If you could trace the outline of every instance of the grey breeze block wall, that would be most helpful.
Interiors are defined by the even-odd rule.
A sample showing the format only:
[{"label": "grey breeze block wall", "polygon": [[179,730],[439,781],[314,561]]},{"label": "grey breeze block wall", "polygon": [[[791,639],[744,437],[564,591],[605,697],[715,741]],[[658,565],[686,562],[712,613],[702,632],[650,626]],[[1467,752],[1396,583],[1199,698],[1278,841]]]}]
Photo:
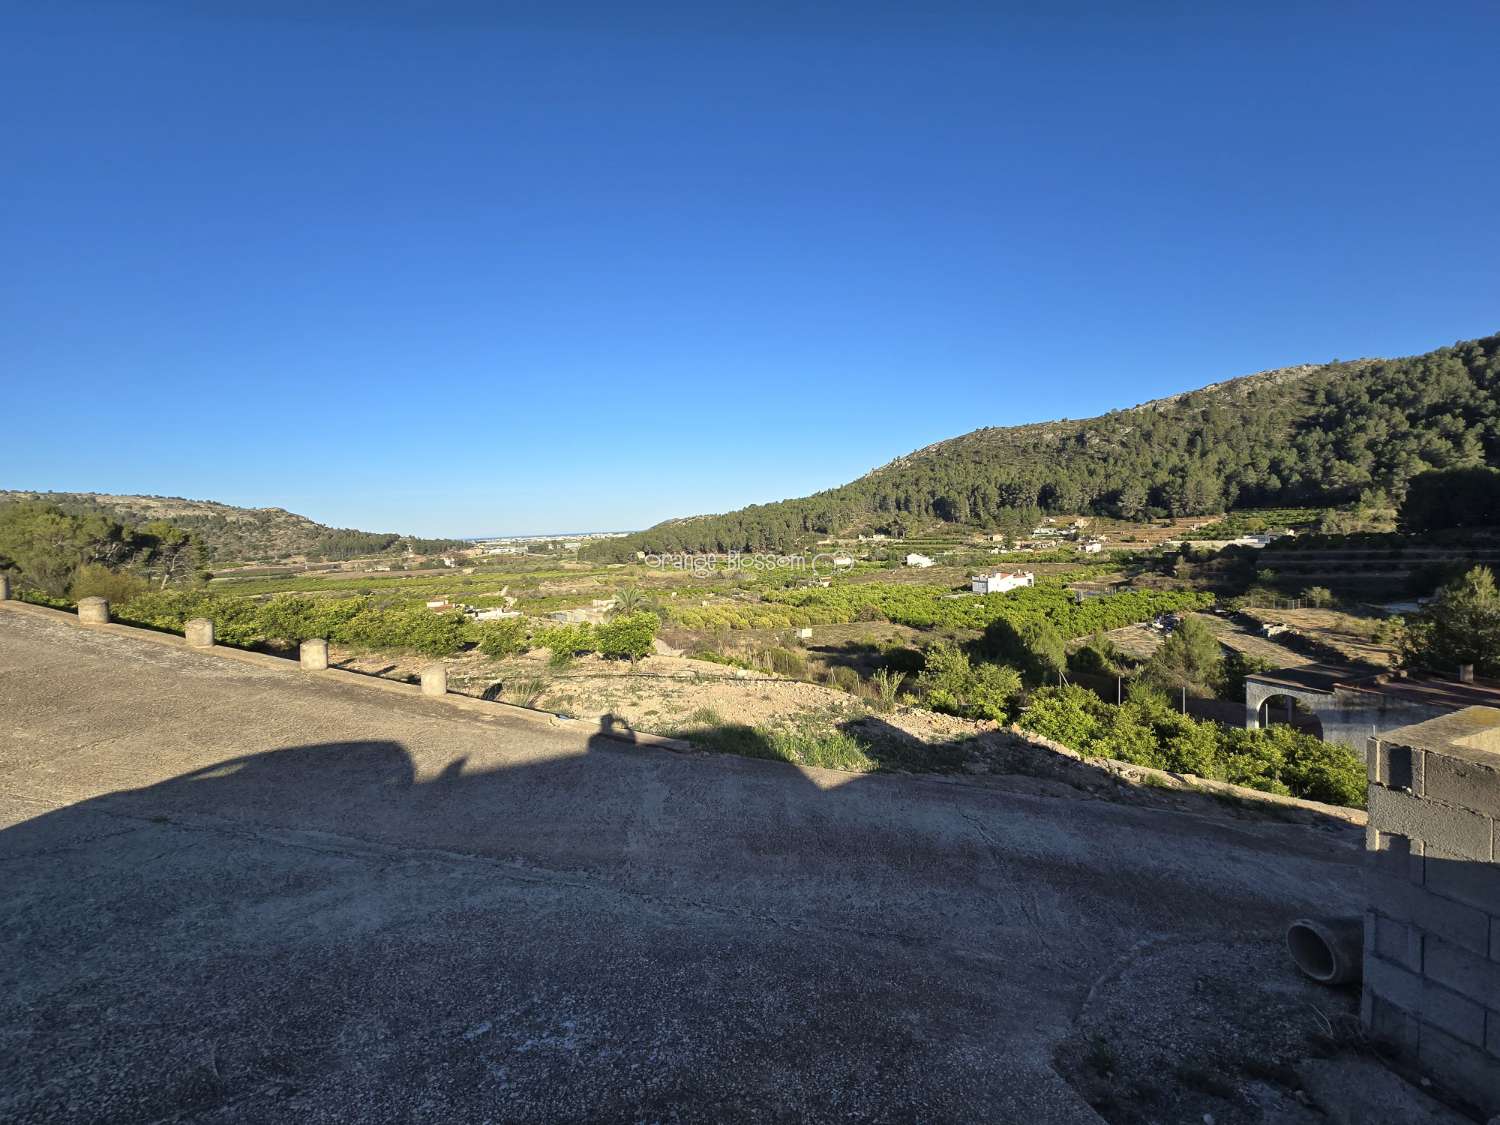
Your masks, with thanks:
[{"label": "grey breeze block wall", "polygon": [[1395,1044],[1419,1068],[1488,1114],[1500,1113],[1500,838],[1500,709],[1473,707],[1369,739],[1367,900],[1362,1021],[1371,1034]]}]

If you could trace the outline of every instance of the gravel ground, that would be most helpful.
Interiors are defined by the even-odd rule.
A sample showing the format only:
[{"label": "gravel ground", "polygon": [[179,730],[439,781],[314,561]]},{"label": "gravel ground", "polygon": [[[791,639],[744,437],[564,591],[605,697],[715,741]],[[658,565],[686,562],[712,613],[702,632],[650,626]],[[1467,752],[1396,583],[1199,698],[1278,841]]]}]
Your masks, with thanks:
[{"label": "gravel ground", "polygon": [[1073,788],[1023,793],[979,779],[847,775],[768,762],[630,746],[582,729],[508,717],[285,666],[190,651],[174,639],[79,627],[63,616],[0,604],[0,1119],[8,1121],[969,1121],[1075,1123],[1120,1120],[1120,1103],[1081,1080],[1069,1047],[1102,1027],[1122,1042],[1159,1043],[1185,1058],[1212,1052],[1255,1011],[1272,1012],[1274,1035],[1294,1035],[1296,977],[1279,954],[1280,928],[1297,914],[1358,910],[1361,833],[1342,822],[1293,825],[1095,801]]}]

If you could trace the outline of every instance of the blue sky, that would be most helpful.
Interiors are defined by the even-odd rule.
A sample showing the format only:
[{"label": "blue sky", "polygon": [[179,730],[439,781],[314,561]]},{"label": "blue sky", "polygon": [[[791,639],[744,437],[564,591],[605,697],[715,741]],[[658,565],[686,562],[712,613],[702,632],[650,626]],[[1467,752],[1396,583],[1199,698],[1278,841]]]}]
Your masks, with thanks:
[{"label": "blue sky", "polygon": [[1298,362],[1416,352],[1500,329],[1500,73],[1488,56],[1500,30],[1495,4],[651,4],[507,4],[500,0],[65,0],[0,3],[0,373],[0,487],[162,493],[287,508],[335,525],[436,534],[640,527],[662,518],[796,496],[846,481],[905,451],[982,426],[1089,415],[1237,374]]}]

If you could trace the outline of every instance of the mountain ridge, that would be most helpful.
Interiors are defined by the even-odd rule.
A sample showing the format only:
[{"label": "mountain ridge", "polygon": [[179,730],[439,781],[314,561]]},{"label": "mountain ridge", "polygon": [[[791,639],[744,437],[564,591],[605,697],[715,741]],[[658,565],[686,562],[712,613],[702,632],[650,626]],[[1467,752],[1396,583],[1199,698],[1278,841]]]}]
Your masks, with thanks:
[{"label": "mountain ridge", "polygon": [[667,520],[630,537],[592,546],[593,557],[626,559],[638,551],[749,551],[793,546],[814,537],[865,528],[899,533],[914,523],[935,521],[979,528],[1017,529],[1042,512],[1084,512],[1127,516],[1192,515],[1261,504],[1343,503],[1367,491],[1401,492],[1410,476],[1425,469],[1500,463],[1500,336],[1488,336],[1408,357],[1291,365],[1226,379],[1096,416],[973,430],[904,454],[848,483],[804,496],[720,513]]},{"label": "mountain ridge", "polygon": [[403,550],[410,547],[424,553],[458,541],[445,539],[428,540],[386,532],[377,533],[332,527],[280,507],[247,508],[216,501],[157,495],[21,490],[0,490],[0,503],[26,501],[46,503],[72,513],[101,514],[133,527],[159,519],[200,535],[213,562],[278,560],[295,557],[345,558]]}]

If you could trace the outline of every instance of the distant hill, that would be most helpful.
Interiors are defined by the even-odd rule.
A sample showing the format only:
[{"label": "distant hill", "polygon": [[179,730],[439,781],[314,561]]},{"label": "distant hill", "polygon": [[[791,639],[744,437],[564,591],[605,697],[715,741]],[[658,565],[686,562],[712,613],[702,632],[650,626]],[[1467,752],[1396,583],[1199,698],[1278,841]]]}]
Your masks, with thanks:
[{"label": "distant hill", "polygon": [[1142,516],[1192,516],[1236,507],[1341,503],[1373,489],[1399,495],[1409,477],[1428,468],[1500,463],[1500,336],[1492,336],[1412,357],[1297,366],[1245,376],[1093,418],[980,429],[903,456],[846,485],[799,499],[745,508],[728,514],[668,521],[634,535],[590,545],[586,554],[599,559],[629,558],[637,551],[754,551],[789,547],[819,536],[865,530],[899,532],[933,523],[1011,530],[1027,526],[1041,512]]},{"label": "distant hill", "polygon": [[216,563],[280,560],[293,557],[336,559],[405,551],[408,546],[422,554],[457,545],[457,540],[423,540],[392,533],[377,533],[333,528],[280,508],[242,508],[211,501],[192,500],[176,497],[0,490],[0,501],[41,500],[70,512],[104,514],[133,527],[160,519],[198,534],[208,548],[210,559]]}]

